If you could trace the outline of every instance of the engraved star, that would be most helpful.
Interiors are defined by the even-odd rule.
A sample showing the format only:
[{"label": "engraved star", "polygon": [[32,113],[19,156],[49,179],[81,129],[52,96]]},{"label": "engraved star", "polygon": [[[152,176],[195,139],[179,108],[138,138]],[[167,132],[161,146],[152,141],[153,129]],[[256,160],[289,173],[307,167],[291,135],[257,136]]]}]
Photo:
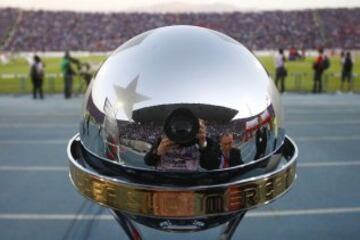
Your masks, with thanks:
[{"label": "engraved star", "polygon": [[128,85],[126,88],[114,85],[114,87],[119,105],[121,105],[128,119],[132,119],[132,112],[134,104],[137,103],[151,99],[148,97],[143,95],[136,92],[137,83],[139,76],[138,74]]}]

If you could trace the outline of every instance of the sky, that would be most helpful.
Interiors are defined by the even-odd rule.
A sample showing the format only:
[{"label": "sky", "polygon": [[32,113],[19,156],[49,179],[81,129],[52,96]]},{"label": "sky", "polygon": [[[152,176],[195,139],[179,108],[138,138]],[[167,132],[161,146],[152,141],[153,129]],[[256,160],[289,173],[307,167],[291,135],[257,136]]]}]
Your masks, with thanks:
[{"label": "sky", "polygon": [[137,9],[159,4],[167,4],[174,2],[180,2],[188,4],[202,4],[217,3],[235,6],[239,11],[258,10],[273,10],[277,9],[284,10],[300,9],[319,8],[328,8],[345,7],[349,8],[356,7],[360,7],[360,0],[253,0],[249,1],[239,0],[219,0],[215,1],[207,0],[0,0],[0,7],[15,7],[27,9],[61,10],[88,11],[112,12],[117,11],[125,11],[133,9]]}]

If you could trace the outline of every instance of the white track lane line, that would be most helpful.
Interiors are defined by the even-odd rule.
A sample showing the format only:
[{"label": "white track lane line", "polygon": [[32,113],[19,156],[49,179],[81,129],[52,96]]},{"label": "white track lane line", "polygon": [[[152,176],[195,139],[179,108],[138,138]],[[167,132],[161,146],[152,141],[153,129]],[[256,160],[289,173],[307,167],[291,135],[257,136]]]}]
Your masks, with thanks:
[{"label": "white track lane line", "polygon": [[[63,123],[46,123],[42,124],[34,123],[2,123],[4,124],[0,124],[0,128],[22,128],[59,128],[57,127],[66,128],[71,128],[78,127],[78,125],[77,124]],[[359,123],[360,125],[360,122]]]},{"label": "white track lane line", "polygon": [[45,139],[37,140],[0,140],[0,144],[5,144],[3,145],[9,144],[7,145],[22,144],[27,144],[25,145],[32,144],[42,144],[46,145],[51,144],[67,144],[70,139],[70,137],[69,136],[69,140],[61,139],[53,139],[43,140]]},{"label": "white track lane line", "polygon": [[[295,142],[300,142],[319,141],[345,141],[356,140],[360,140],[360,135],[354,135],[352,136],[322,136],[302,137],[294,137]],[[6,140],[2,139],[4,140],[0,140],[0,145],[3,144],[46,144],[44,145],[51,144],[61,144],[68,143],[69,140],[65,139],[53,139],[43,140],[45,139],[37,140]]]},{"label": "white track lane line", "polygon": [[289,121],[285,122],[285,125],[293,126],[308,125],[340,125],[342,128],[343,126],[345,127],[349,125],[360,125],[360,121],[356,120],[334,120],[330,121]]},{"label": "white track lane line", "polygon": [[58,171],[69,171],[69,167],[63,166],[0,166],[0,171],[26,171],[30,172],[35,171],[43,171],[47,172]]},{"label": "white track lane line", "polygon": [[[55,128],[59,127],[64,128],[71,128],[78,127],[78,125],[77,124],[69,123],[45,123],[41,124],[35,123],[0,123],[0,128],[5,128],[3,129],[11,128],[9,129],[18,128]],[[343,126],[352,125],[360,125],[360,121],[358,120],[343,120],[321,121],[313,121],[309,120],[311,121],[288,121],[287,120],[286,125],[292,126],[303,125],[345,125]]]},{"label": "white track lane line", "polygon": [[[324,208],[306,209],[284,210],[260,211],[251,212],[247,213],[245,217],[257,218],[272,217],[279,217],[302,216],[327,215],[344,214],[356,214],[360,213],[360,207],[344,207],[342,208]],[[12,214],[8,213],[6,214],[0,214],[0,220],[63,220],[71,220],[75,219],[80,220],[113,220],[113,216],[109,214],[100,215],[88,214],[74,215],[76,214]]]},{"label": "white track lane line", "polygon": [[[33,172],[31,171],[46,172],[53,172],[51,171],[60,172],[67,171],[70,169],[66,166],[0,166],[0,171],[26,171]],[[341,167],[354,166],[352,167],[360,166],[360,160],[356,161],[343,161],[321,162],[317,162],[301,163],[297,164],[297,167],[302,168],[306,168],[327,167]]]},{"label": "white track lane line", "polygon": [[300,142],[317,141],[345,141],[356,140],[360,140],[360,135],[355,135],[351,136],[320,136],[302,137],[294,137],[294,141],[296,142]]}]

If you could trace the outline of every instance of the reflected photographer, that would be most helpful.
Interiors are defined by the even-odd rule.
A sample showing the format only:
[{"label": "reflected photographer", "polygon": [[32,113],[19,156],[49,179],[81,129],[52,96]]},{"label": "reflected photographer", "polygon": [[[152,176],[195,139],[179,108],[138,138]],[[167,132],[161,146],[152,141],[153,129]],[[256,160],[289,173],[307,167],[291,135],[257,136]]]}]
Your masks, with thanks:
[{"label": "reflected photographer", "polygon": [[199,127],[194,139],[190,139],[190,143],[184,141],[180,143],[173,140],[167,135],[163,135],[145,156],[144,159],[146,164],[155,167],[160,170],[184,170],[193,171],[198,170],[200,166],[205,169],[213,169],[219,167],[218,148],[217,144],[206,136],[206,129],[205,122],[199,118],[198,123]]},{"label": "reflected photographer", "polygon": [[158,169],[163,170],[198,170],[200,168],[207,170],[221,169],[235,166],[243,164],[242,158],[240,150],[234,147],[234,138],[232,133],[228,132],[221,134],[219,142],[215,141],[207,136],[205,121],[197,118],[198,127],[194,127],[198,130],[194,138],[188,137],[186,142],[185,133],[191,133],[192,131],[190,125],[184,122],[184,116],[181,118],[179,118],[181,123],[173,124],[177,125],[178,131],[182,137],[174,135],[175,130],[169,133],[169,127],[165,125],[164,129],[168,133],[163,135],[146,155],[144,159],[146,164],[150,166],[154,166]]}]

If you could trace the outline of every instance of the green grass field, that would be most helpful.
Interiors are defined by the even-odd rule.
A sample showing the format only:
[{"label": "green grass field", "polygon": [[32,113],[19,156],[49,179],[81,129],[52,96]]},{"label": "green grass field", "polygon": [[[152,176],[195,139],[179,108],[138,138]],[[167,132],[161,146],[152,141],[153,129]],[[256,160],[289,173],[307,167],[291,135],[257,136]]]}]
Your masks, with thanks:
[{"label": "green grass field", "polygon": [[[9,63],[2,65],[0,63],[0,93],[30,93],[32,88],[30,80],[28,77],[29,70],[29,66],[27,62],[24,58],[14,58]],[[308,58],[303,61],[287,62],[288,76],[286,80],[286,91],[310,92],[312,88],[312,81],[313,73],[311,69],[313,58]],[[59,93],[63,92],[63,81],[60,75],[60,64],[61,58],[52,57],[43,59],[47,76],[44,83],[44,91],[47,93]],[[334,92],[340,88],[340,74],[341,68],[340,59],[337,57],[331,57],[331,65],[324,76],[324,90],[328,92]],[[354,73],[354,91],[360,91],[360,62],[355,60]],[[272,57],[259,57],[260,61],[264,64],[269,73],[273,76],[274,72],[274,61]],[[107,57],[103,56],[92,56],[79,58],[83,62],[88,62],[93,65],[98,65]],[[74,78],[74,92],[80,92],[84,91],[84,85],[83,80],[79,77]],[[13,75],[15,74],[15,77],[8,74]]]}]

